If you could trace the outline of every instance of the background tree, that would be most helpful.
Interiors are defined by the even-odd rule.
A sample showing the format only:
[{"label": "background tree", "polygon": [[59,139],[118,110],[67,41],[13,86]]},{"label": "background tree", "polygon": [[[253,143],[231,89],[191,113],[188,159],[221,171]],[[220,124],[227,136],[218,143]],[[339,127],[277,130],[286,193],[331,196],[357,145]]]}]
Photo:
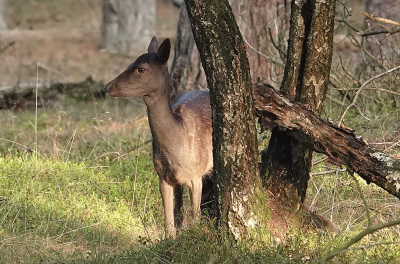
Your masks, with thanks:
[{"label": "background tree", "polygon": [[[387,71],[399,64],[400,56],[399,58],[400,51],[399,47],[400,41],[400,36],[398,32],[400,20],[400,2],[396,0],[388,0],[384,1],[374,0],[367,0],[365,3],[365,10],[367,14],[382,18],[391,20],[398,25],[394,25],[389,23],[385,23],[368,18],[365,19],[365,29],[364,33],[368,34],[364,36],[365,42],[365,64],[364,68],[367,69],[367,74],[373,75]],[[400,93],[398,78],[394,78],[384,85],[384,86],[396,93]],[[384,95],[382,99],[386,101],[394,102],[395,107],[400,107],[400,101],[398,96],[388,95]],[[391,32],[397,32],[392,34]]]},{"label": "background tree", "polygon": [[[199,90],[206,89],[207,85],[205,75],[195,41],[193,36],[192,29],[187,11],[186,4],[180,5],[180,10],[177,33],[177,40],[175,44],[175,53],[173,62],[170,73],[171,79],[171,101],[184,91],[189,90]],[[179,0],[174,0],[174,5],[179,5]]]},{"label": "background tree", "polygon": [[[247,56],[249,60],[251,78],[254,83],[259,79],[269,83],[279,84],[282,80],[286,46],[287,41],[290,10],[290,5],[287,0],[257,0],[245,1],[231,0],[230,2],[240,30],[244,38],[245,45],[248,47]],[[177,40],[175,51],[174,63],[171,69],[171,76],[172,98],[174,98],[185,90],[198,89],[204,89],[206,85],[205,75],[201,65],[197,48],[192,35],[190,23],[185,5],[180,5],[181,9],[178,25]],[[179,0],[173,0],[175,5],[179,6]],[[270,19],[279,17],[279,19]]]},{"label": "background tree", "polygon": [[232,8],[245,43],[248,47],[247,54],[249,61],[252,81],[256,82],[260,79],[270,84],[279,85],[282,81],[286,50],[289,26],[290,10],[290,2],[287,0],[254,0],[248,1],[234,0],[230,0]]},{"label": "background tree", "polygon": [[0,0],[0,30],[5,29],[7,29],[7,26],[5,22],[5,9],[4,0]]},{"label": "background tree", "polygon": [[102,11],[103,15],[101,29],[101,48],[105,49],[107,52],[132,55],[146,48],[148,41],[155,34],[156,14],[156,0],[138,0],[134,1],[128,0],[103,0]]}]

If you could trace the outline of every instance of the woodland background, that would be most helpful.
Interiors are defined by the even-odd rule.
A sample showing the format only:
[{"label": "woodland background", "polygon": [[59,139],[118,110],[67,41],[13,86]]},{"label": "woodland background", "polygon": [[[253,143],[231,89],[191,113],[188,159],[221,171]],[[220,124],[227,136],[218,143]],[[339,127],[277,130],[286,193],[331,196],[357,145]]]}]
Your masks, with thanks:
[{"label": "woodland background", "polygon": [[[152,167],[151,156],[150,135],[143,103],[139,100],[103,98],[101,84],[110,81],[147,48],[140,47],[130,55],[109,54],[100,48],[102,14],[101,1],[89,0],[41,1],[5,0],[5,20],[9,30],[0,30],[0,104],[1,108],[0,151],[0,261],[4,263],[59,262],[109,263],[126,262],[166,263],[175,262],[244,262],[300,263],[316,260],[332,251],[372,224],[384,223],[399,218],[400,201],[375,186],[368,185],[357,176],[351,176],[344,168],[325,163],[326,157],[315,154],[306,203],[314,210],[330,219],[340,227],[342,231],[337,237],[324,233],[290,237],[287,245],[277,245],[272,241],[232,245],[216,240],[213,230],[202,224],[186,230],[175,240],[162,240],[162,208],[158,188],[158,180]],[[372,62],[362,49],[362,39],[343,22],[337,21],[331,79],[332,83],[322,116],[337,122],[359,86],[377,72],[387,70],[398,65],[399,57],[396,35],[387,37],[393,45],[381,54],[383,63]],[[389,155],[398,156],[400,143],[400,95],[398,72],[376,80],[363,91],[356,104],[347,114],[344,123],[367,141]],[[395,263],[399,261],[399,227],[395,226],[366,237],[350,250],[338,256],[339,263]],[[159,0],[157,4],[156,34],[160,40],[169,36],[175,43],[179,10],[169,2]],[[337,20],[343,20],[361,30],[364,26],[364,1],[338,2]],[[50,93],[37,101],[33,90],[26,92],[25,87],[45,87],[55,83],[76,83],[73,87],[60,88],[63,92]],[[259,135],[260,146],[267,144],[268,133]],[[280,54],[272,48],[267,55]],[[271,79],[271,85],[279,83],[278,79]]]}]

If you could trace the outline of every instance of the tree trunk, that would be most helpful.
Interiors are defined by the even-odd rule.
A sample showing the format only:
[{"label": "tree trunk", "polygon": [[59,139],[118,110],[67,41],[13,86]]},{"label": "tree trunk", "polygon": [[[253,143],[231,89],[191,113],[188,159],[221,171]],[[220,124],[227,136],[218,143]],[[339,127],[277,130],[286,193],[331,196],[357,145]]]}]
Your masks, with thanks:
[{"label": "tree trunk", "polygon": [[[284,77],[280,89],[288,98],[301,102],[309,109],[318,113],[322,110],[326,94],[332,55],[333,29],[334,24],[335,0],[324,1],[320,0],[303,0],[301,1],[292,1],[290,33]],[[270,204],[272,212],[271,226],[277,237],[284,237],[289,230],[298,227],[298,223],[302,222],[302,210],[308,183],[312,157],[312,150],[303,141],[303,132],[294,132],[294,136],[279,127],[274,127],[267,150],[263,151],[262,157],[261,176],[264,180],[264,185],[271,197]]]},{"label": "tree trunk", "polygon": [[150,39],[154,36],[155,32],[156,18],[156,0],[137,0],[133,1],[129,0],[103,0],[103,16],[101,30],[102,37],[101,40],[101,48],[111,53],[116,53],[128,55],[135,55],[140,50],[146,49]]},{"label": "tree trunk", "polygon": [[252,81],[256,82],[260,79],[267,83],[276,84],[280,84],[282,80],[285,57],[289,27],[290,9],[290,5],[288,0],[252,0],[248,1],[236,0],[230,0],[232,8],[242,35],[248,48],[247,55],[250,65]]},{"label": "tree trunk", "polygon": [[171,101],[185,91],[192,90],[202,90],[207,88],[206,78],[197,48],[193,35],[187,10],[186,5],[182,3],[180,10],[177,34],[177,41],[175,45],[175,51],[174,60],[170,71],[171,81]]},{"label": "tree trunk", "polygon": [[0,0],[0,30],[8,29],[7,28],[7,26],[5,20],[5,9],[4,0]]},{"label": "tree trunk", "polygon": [[263,214],[266,205],[262,198],[261,189],[261,184],[257,171],[257,145],[254,106],[252,97],[253,91],[249,71],[249,66],[245,51],[244,43],[230,6],[228,0],[185,0],[191,22],[196,43],[199,48],[202,63],[206,73],[208,86],[210,90],[212,111],[214,170],[216,183],[219,227],[228,234],[237,239],[247,237],[250,228],[264,222]]}]

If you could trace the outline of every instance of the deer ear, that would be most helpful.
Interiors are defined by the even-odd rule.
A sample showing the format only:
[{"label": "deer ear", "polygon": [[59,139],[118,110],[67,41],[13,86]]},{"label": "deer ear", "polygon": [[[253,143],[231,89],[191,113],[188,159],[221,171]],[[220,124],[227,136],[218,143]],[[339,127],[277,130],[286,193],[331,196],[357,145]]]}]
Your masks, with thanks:
[{"label": "deer ear", "polygon": [[158,41],[155,35],[151,40],[147,50],[148,50],[148,54],[149,53],[157,52],[158,46]]},{"label": "deer ear", "polygon": [[157,53],[159,61],[162,63],[160,64],[164,64],[168,61],[170,53],[171,45],[169,38],[166,38],[162,43],[158,49]]}]

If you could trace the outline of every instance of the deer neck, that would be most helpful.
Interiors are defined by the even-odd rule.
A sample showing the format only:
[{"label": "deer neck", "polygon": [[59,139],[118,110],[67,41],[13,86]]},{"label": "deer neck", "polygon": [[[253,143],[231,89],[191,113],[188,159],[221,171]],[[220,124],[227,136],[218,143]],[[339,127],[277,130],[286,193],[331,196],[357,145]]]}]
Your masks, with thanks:
[{"label": "deer neck", "polygon": [[177,120],[172,111],[168,92],[170,87],[166,86],[160,93],[149,95],[144,97],[144,101],[147,107],[148,118],[151,131],[153,138],[164,152],[169,152],[173,151],[174,147],[179,146],[179,140],[181,140],[182,129],[183,129],[179,120]]}]

